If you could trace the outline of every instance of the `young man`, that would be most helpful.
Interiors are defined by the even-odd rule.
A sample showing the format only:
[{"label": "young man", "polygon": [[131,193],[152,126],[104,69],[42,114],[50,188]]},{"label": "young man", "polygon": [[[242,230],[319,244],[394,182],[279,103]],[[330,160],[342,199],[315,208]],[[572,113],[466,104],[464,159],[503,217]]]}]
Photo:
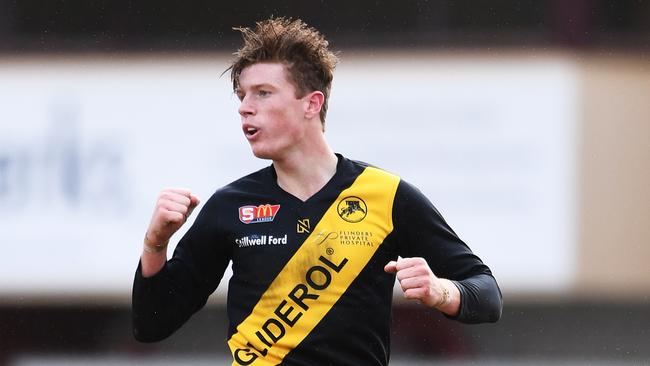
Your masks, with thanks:
[{"label": "young man", "polygon": [[328,48],[328,43],[317,31],[300,21],[280,18],[257,23],[256,29],[241,28],[245,40],[231,68],[233,88],[239,98],[242,129],[256,157],[271,160],[273,164],[215,191],[168,261],[165,253],[169,239],[183,224],[200,200],[188,190],[168,189],[161,193],[144,241],[144,249],[133,287],[133,320],[135,338],[147,342],[160,340],[170,335],[203,305],[218,285],[230,260],[234,266],[227,301],[229,345],[235,365],[388,365],[392,288],[396,276],[406,297],[439,310],[451,318],[467,323],[494,322],[501,316],[502,303],[500,290],[488,267],[458,238],[431,203],[415,188],[394,175],[334,153],[324,138],[324,124],[336,57]]}]

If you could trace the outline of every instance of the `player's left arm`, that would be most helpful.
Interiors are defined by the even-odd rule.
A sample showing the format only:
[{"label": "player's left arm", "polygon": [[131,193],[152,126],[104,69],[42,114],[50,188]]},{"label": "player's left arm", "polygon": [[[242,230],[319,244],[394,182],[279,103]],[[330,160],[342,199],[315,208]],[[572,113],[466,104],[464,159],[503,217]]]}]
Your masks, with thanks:
[{"label": "player's left arm", "polygon": [[500,318],[503,304],[501,291],[490,269],[455,233],[433,205],[418,189],[406,182],[401,181],[398,187],[393,208],[393,221],[397,244],[397,254],[403,258],[385,265],[385,271],[396,275],[407,299],[415,299],[428,306],[437,308],[449,317],[465,323],[495,322]]}]

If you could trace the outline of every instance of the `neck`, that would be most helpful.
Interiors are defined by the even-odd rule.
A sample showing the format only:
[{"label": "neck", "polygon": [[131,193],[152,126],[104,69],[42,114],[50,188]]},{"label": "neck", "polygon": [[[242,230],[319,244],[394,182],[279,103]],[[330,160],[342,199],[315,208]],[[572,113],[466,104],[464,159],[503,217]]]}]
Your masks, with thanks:
[{"label": "neck", "polygon": [[305,201],[319,191],[335,174],[338,159],[328,145],[324,144],[318,148],[312,147],[306,152],[299,154],[294,154],[290,157],[280,160],[274,160],[273,164],[277,175],[277,183],[282,189],[303,201]]}]

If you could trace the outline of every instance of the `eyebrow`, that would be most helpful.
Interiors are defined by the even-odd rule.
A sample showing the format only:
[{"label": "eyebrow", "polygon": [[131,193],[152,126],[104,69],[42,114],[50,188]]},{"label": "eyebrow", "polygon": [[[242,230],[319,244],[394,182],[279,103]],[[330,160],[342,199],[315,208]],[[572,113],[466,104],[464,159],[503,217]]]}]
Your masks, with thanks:
[{"label": "eyebrow", "polygon": [[[271,88],[276,89],[278,88],[269,83],[263,82],[265,83],[254,84],[249,87],[249,89],[250,89]],[[235,91],[236,93],[242,91],[241,84],[240,85]]]}]

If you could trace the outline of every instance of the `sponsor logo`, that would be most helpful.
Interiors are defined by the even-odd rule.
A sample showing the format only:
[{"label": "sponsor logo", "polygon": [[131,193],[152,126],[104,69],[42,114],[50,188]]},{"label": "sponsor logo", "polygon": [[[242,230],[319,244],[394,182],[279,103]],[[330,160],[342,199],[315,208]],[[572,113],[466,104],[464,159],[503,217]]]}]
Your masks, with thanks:
[{"label": "sponsor logo", "polygon": [[365,202],[360,198],[355,196],[349,196],[340,200],[337,207],[337,211],[340,217],[344,220],[351,223],[357,223],[361,221],[366,217],[367,213],[367,206]]},{"label": "sponsor logo", "polygon": [[323,244],[325,242],[329,240],[333,240],[338,238],[338,234],[336,232],[332,231],[329,232],[322,230],[316,234],[313,240],[317,245]]},{"label": "sponsor logo", "polygon": [[310,220],[308,219],[299,219],[297,223],[297,233],[310,233],[311,228],[310,225]]},{"label": "sponsor logo", "polygon": [[347,246],[365,246],[374,247],[373,234],[371,231],[354,230],[342,230],[337,232],[333,231],[324,231],[324,230],[315,234],[313,242],[319,245],[335,239],[339,244]]},{"label": "sponsor logo", "polygon": [[291,290],[286,293],[273,312],[260,327],[254,333],[254,337],[250,336],[250,341],[243,347],[238,348],[233,351],[234,361],[239,365],[250,365],[260,357],[265,357],[273,346],[279,341],[300,321],[301,317],[311,310],[311,306],[331,284],[334,276],[338,275],[348,262],[348,258],[344,258],[337,264],[320,255],[317,263],[308,268],[304,274],[303,280],[295,284]]},{"label": "sponsor logo", "polygon": [[372,247],[374,246],[373,239],[373,233],[369,231],[358,231],[344,230],[339,232],[339,240],[342,245],[353,246],[367,246]]},{"label": "sponsor logo", "polygon": [[280,208],[280,204],[274,205],[267,204],[263,204],[258,206],[254,206],[250,205],[239,207],[239,218],[242,223],[247,224],[256,223],[269,222],[273,221],[278,212]]},{"label": "sponsor logo", "polygon": [[254,234],[253,235],[245,236],[234,240],[239,248],[255,246],[272,245],[286,245],[288,241],[288,237],[287,234],[281,237],[270,235],[258,235]]}]

